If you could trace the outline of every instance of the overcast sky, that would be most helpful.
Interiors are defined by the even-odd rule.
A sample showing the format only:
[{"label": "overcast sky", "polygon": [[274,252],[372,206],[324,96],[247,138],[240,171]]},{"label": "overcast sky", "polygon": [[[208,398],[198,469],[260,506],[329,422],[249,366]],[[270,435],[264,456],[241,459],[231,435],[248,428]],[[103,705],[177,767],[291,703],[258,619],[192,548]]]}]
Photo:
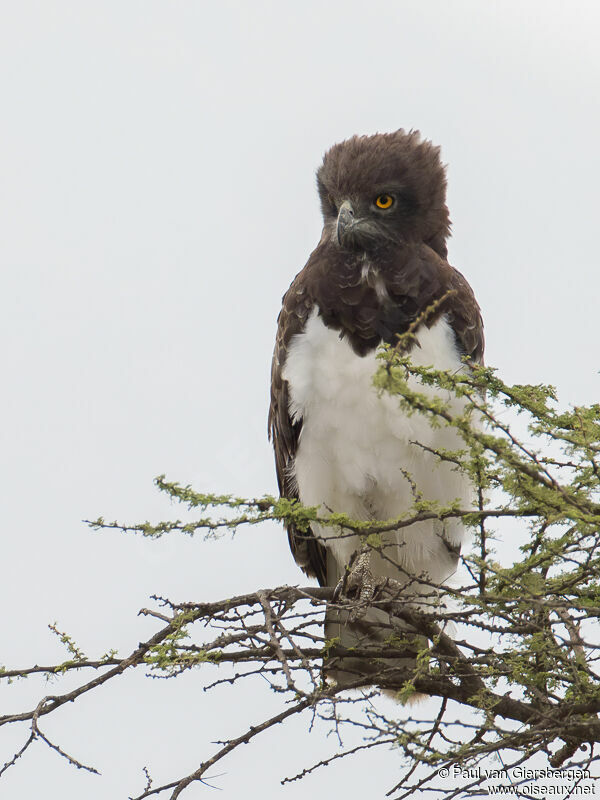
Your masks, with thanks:
[{"label": "overcast sky", "polygon": [[[92,533],[80,520],[99,516],[135,521],[178,514],[152,487],[157,474],[210,490],[256,495],[276,491],[266,428],[269,365],[281,296],[320,238],[314,171],[328,146],[353,134],[415,127],[441,147],[448,172],[453,235],[449,260],[467,276],[479,300],[486,324],[487,360],[508,381],[554,383],[565,402],[592,402],[599,396],[598,307],[600,8],[596,2],[441,0],[253,2],[137,0],[3,0],[0,27],[0,215],[2,359],[2,538],[0,663],[12,667],[60,661],[65,655],[45,626],[56,620],[93,657],[115,646],[123,656],[156,627],[136,614],[154,592],[178,600],[211,600],[257,588],[303,582],[280,528],[249,529],[215,543],[174,537],[157,542],[111,533]],[[123,798],[141,791],[145,764],[159,783],[188,773],[214,751],[211,741],[237,735],[274,703],[263,684],[202,694],[203,671],[169,683],[144,680],[141,671],[82,699],[44,722],[44,730],[74,755],[102,770],[99,778],[76,770],[39,744],[1,779],[0,795],[14,800],[61,796],[61,800]],[[333,745],[308,732],[308,717],[260,738],[218,767],[219,797],[299,798],[341,795],[347,800],[382,796],[398,778],[397,754],[385,751],[330,767],[303,783],[281,788],[278,780],[319,759]],[[0,690],[2,711],[23,710],[62,685],[29,682]],[[26,730],[0,728],[0,765],[26,740]],[[185,794],[186,800],[215,794],[198,785]]]}]

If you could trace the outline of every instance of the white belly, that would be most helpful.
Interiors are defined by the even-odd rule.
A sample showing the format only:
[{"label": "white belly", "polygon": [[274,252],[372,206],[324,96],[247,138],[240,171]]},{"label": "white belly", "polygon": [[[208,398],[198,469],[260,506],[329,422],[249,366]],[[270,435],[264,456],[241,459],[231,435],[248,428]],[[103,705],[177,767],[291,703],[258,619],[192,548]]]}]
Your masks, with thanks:
[{"label": "white belly", "polygon": [[[408,473],[426,500],[434,500],[445,505],[458,498],[463,506],[470,504],[471,488],[467,478],[413,443],[418,442],[431,448],[460,449],[464,444],[452,428],[431,428],[426,419],[418,413],[408,416],[401,410],[397,399],[385,393],[379,396],[371,383],[378,364],[374,353],[360,358],[336,330],[327,328],[315,310],[308,321],[304,332],[293,337],[289,348],[284,374],[289,386],[290,412],[293,418],[302,418],[303,422],[295,462],[295,471],[301,503],[320,506],[324,511],[344,512],[354,519],[388,519],[400,516],[411,509],[413,498]],[[440,539],[441,533],[453,545],[459,544],[463,536],[462,526],[454,522],[444,525],[426,521],[389,535],[390,557],[415,574],[425,571],[433,581],[443,581],[454,567],[448,549]],[[420,346],[413,349],[411,356],[415,363],[443,369],[460,369],[461,363],[452,331],[444,317],[431,328],[422,327],[418,335]],[[341,571],[358,545],[357,537],[339,538],[339,531],[331,527],[317,527],[314,534],[324,537]],[[374,571],[399,577],[396,570],[383,559]],[[428,390],[415,382],[420,392]]]}]

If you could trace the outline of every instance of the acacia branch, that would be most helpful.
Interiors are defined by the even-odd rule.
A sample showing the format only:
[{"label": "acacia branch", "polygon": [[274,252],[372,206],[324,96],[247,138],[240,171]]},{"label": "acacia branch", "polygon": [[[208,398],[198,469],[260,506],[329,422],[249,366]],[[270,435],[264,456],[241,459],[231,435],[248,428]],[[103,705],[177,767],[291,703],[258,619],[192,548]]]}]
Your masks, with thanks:
[{"label": "acacia branch", "polygon": [[[209,602],[177,602],[154,596],[157,607],[140,610],[159,630],[121,659],[112,651],[97,659],[87,659],[68,634],[50,626],[69,653],[64,663],[0,669],[6,681],[38,674],[60,679],[77,670],[96,672],[73,690],[40,699],[32,710],[0,716],[0,724],[29,724],[28,738],[0,770],[0,777],[39,739],[75,767],[92,771],[41,732],[38,720],[128,671],[143,667],[151,677],[170,679],[192,669],[207,675],[204,688],[264,679],[281,703],[277,713],[245,728],[187,774],[155,788],[145,768],[146,786],[136,800],[167,793],[175,800],[193,783],[209,784],[211,768],[258,734],[309,710],[309,729],[325,724],[336,737],[338,748],[287,780],[296,780],[336,760],[382,745],[396,745],[407,771],[388,793],[400,792],[397,800],[424,791],[450,799],[481,794],[481,781],[468,780],[455,787],[440,779],[442,766],[474,767],[502,754],[508,767],[541,759],[550,766],[589,767],[599,760],[593,745],[600,740],[600,536],[600,472],[596,458],[600,450],[600,406],[558,412],[551,387],[506,386],[490,369],[472,365],[463,372],[447,373],[409,364],[400,344],[383,355],[377,387],[397,395],[406,412],[426,415],[433,425],[454,427],[465,443],[461,451],[437,450],[419,442],[413,444],[471,478],[475,487],[474,508],[459,500],[443,505],[429,500],[404,466],[414,505],[397,519],[364,521],[268,496],[250,500],[229,495],[204,494],[159,477],[157,487],[189,510],[219,510],[194,520],[125,525],[100,518],[90,525],[157,536],[172,531],[213,534],[271,520],[283,522],[310,541],[321,526],[330,528],[319,540],[327,546],[333,536],[359,538],[365,553],[373,549],[396,579],[375,581],[373,597],[360,593],[362,618],[355,601],[343,594],[334,601],[333,588],[282,586]],[[413,575],[400,547],[391,550],[389,532],[400,532],[406,542],[424,522],[451,520],[469,525],[478,535],[475,550],[458,558],[467,575],[447,587],[435,583],[425,574]],[[405,701],[420,693],[440,700],[434,720],[422,720],[400,704],[390,716],[377,709],[380,689],[388,690]],[[326,640],[322,622],[327,609],[358,625],[361,638],[351,648],[338,639]],[[510,519],[527,530],[518,539],[522,556],[508,560],[491,527],[493,520]],[[526,415],[529,435],[543,442],[539,449],[517,435],[506,411]],[[323,663],[355,677],[341,687],[324,681]],[[364,737],[361,743],[344,748],[343,732],[350,729]],[[461,397],[462,412],[436,395]],[[486,498],[491,489],[499,500],[494,505]],[[407,342],[425,318],[408,330]]]}]

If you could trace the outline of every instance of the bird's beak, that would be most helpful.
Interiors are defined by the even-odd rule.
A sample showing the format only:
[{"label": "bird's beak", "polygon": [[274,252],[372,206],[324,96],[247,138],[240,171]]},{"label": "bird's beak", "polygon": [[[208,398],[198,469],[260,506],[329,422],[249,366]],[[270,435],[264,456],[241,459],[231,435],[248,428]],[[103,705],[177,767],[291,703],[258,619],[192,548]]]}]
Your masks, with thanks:
[{"label": "bird's beak", "polygon": [[340,207],[337,220],[337,239],[339,244],[342,245],[346,232],[350,230],[354,224],[354,211],[350,202],[347,200],[342,203]]}]

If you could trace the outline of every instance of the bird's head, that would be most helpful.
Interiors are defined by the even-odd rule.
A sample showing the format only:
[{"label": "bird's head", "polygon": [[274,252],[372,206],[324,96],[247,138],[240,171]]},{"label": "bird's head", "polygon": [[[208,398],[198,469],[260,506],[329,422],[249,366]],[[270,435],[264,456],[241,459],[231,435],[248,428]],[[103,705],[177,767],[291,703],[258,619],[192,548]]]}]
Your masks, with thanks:
[{"label": "bird's head", "polygon": [[440,160],[440,150],[427,140],[422,140],[418,131],[405,132],[401,129],[393,133],[368,136],[356,136],[335,145],[326,153],[317,174],[317,182],[323,213],[326,233],[335,245],[347,250],[372,252],[391,246],[412,242],[425,242],[445,258],[446,254],[446,239],[451,231],[446,199],[446,184],[445,169]]}]

